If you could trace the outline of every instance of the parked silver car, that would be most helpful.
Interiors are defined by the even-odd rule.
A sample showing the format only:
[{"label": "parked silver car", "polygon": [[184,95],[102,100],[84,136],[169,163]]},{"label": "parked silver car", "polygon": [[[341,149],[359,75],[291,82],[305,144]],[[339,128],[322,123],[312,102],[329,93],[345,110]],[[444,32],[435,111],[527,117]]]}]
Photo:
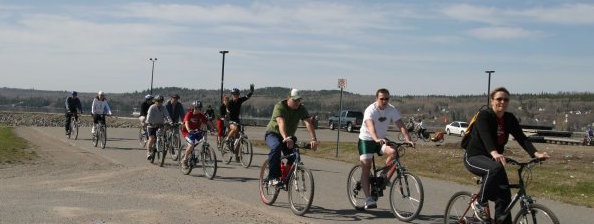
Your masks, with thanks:
[{"label": "parked silver car", "polygon": [[445,126],[445,132],[449,135],[453,134],[457,134],[461,136],[463,136],[468,126],[468,123],[466,122],[459,121],[455,121]]}]

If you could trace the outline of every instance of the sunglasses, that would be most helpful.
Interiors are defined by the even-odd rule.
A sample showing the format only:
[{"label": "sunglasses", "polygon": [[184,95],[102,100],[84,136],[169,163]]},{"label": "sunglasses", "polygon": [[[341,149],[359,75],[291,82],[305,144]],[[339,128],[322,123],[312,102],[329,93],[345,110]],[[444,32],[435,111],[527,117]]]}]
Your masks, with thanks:
[{"label": "sunglasses", "polygon": [[498,101],[509,102],[509,98],[497,98],[494,100]]},{"label": "sunglasses", "polygon": [[384,101],[389,101],[390,98],[388,97],[384,98],[379,98],[379,100]]}]

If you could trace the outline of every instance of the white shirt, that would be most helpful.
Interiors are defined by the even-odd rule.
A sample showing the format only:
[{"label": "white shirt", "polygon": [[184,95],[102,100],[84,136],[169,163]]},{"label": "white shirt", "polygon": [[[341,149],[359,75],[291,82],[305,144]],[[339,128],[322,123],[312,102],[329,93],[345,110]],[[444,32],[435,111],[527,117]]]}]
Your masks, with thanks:
[{"label": "white shirt", "polygon": [[369,130],[365,123],[366,120],[372,120],[374,124],[376,134],[378,138],[386,138],[387,134],[390,123],[395,122],[401,119],[401,114],[393,105],[389,104],[382,110],[377,107],[375,103],[373,103],[366,108],[364,112],[363,123],[360,130],[359,139],[364,140],[373,140]]},{"label": "white shirt", "polygon": [[102,100],[99,100],[95,97],[92,103],[92,107],[91,112],[93,114],[106,114],[111,115],[112,113],[106,99]]}]

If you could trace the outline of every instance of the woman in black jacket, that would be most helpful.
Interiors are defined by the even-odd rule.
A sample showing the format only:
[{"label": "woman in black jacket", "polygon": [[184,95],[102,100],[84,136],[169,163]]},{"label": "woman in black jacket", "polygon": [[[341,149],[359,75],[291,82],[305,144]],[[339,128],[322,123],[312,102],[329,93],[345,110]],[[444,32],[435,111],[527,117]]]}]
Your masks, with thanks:
[{"label": "woman in black jacket", "polygon": [[[490,93],[491,104],[489,109],[480,112],[475,123],[471,133],[471,139],[467,147],[464,159],[464,163],[466,167],[471,173],[483,177],[483,182],[481,188],[481,195],[473,206],[477,216],[481,219],[487,220],[485,207],[489,200],[495,201],[495,217],[498,221],[504,214],[506,207],[511,202],[511,192],[509,188],[509,183],[504,166],[506,163],[503,153],[505,145],[508,141],[510,133],[521,146],[531,157],[548,158],[549,156],[547,152],[538,152],[523,132],[516,117],[511,113],[506,111],[509,104],[509,91],[503,87],[498,87]],[[511,223],[511,216],[508,215],[502,223]]]}]

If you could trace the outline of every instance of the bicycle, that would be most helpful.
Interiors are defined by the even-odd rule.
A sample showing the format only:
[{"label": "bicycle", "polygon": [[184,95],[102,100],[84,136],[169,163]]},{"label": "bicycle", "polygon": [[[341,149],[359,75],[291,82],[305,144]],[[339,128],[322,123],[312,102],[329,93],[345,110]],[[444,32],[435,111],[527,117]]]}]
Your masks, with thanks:
[{"label": "bicycle", "polygon": [[240,129],[238,133],[239,137],[237,138],[229,138],[229,142],[222,142],[219,146],[219,150],[221,153],[222,158],[227,165],[232,161],[234,155],[237,162],[241,163],[244,168],[249,168],[252,162],[253,156],[253,149],[252,144],[245,132],[244,125],[239,125]]},{"label": "bicycle", "polygon": [[[384,167],[376,169],[375,160],[372,158],[372,169],[373,173],[369,176],[370,190],[371,197],[376,201],[379,197],[383,197],[383,192],[389,184],[390,190],[390,203],[391,211],[400,221],[409,221],[414,219],[421,211],[424,201],[424,192],[422,183],[419,177],[407,171],[399,159],[404,155],[406,143],[397,143],[389,140],[386,144],[395,147],[395,153],[394,160]],[[355,165],[350,171],[347,182],[347,195],[352,206],[358,210],[364,210],[366,198],[361,183],[361,174],[362,170],[359,165]]]},{"label": "bicycle", "polygon": [[95,133],[93,134],[92,135],[92,140],[95,148],[98,144],[102,149],[105,149],[106,143],[107,135],[106,131],[107,127],[105,123],[105,114],[101,114],[101,120],[97,125],[95,129]]},{"label": "bicycle", "polygon": [[[206,132],[201,130],[197,130],[189,134],[196,134],[202,137],[200,141],[196,144],[192,146],[190,156],[187,160],[188,169],[185,169],[180,165],[182,173],[186,175],[190,174],[193,168],[197,166],[198,162],[200,161],[203,169],[204,175],[210,179],[212,179],[215,177],[217,169],[217,160],[215,151],[211,148],[209,143],[207,141],[207,136]],[[194,150],[195,146],[199,144],[202,144],[200,151]]]},{"label": "bicycle", "polygon": [[182,148],[179,131],[181,123],[174,123],[166,129],[165,140],[166,138],[167,148],[170,154],[173,161],[177,161],[180,159],[180,155],[183,149]]},{"label": "bicycle", "polygon": [[[520,210],[515,217],[513,223],[520,223],[524,224],[533,223],[550,223],[559,224],[559,220],[551,210],[543,205],[537,203],[527,194],[526,189],[527,182],[530,180],[531,170],[536,164],[540,164],[544,159],[533,159],[528,162],[521,163],[510,158],[506,158],[507,163],[518,166],[517,172],[519,179],[517,184],[510,184],[509,187],[518,189],[518,191],[505,211],[506,217],[511,214],[511,210],[519,200],[520,204]],[[457,223],[461,224],[468,223],[496,223],[497,220],[491,217],[488,203],[486,209],[488,220],[482,220],[475,216],[474,208],[470,205],[476,201],[481,193],[480,190],[474,195],[469,192],[463,191],[455,193],[448,202],[445,212],[444,223]],[[480,186],[482,179],[477,181]],[[524,173],[527,169],[528,173]]]},{"label": "bicycle", "polygon": [[151,150],[151,156],[150,163],[154,163],[156,157],[160,167],[163,167],[165,160],[165,159],[167,152],[167,144],[165,136],[165,131],[168,127],[168,124],[166,124],[161,127],[158,128],[156,132],[156,138],[155,143],[152,149]]},{"label": "bicycle", "polygon": [[148,141],[148,137],[147,126],[145,124],[141,124],[140,128],[139,129],[138,140],[139,138],[139,143],[142,148],[146,147],[146,145]]},{"label": "bicycle", "polygon": [[[407,129],[410,137],[410,140],[413,142],[417,142],[418,138],[419,140],[419,135],[415,129],[414,127],[410,127]],[[402,132],[399,132],[397,135],[397,139],[400,141],[405,141],[405,138]]]},{"label": "bicycle", "polygon": [[70,121],[69,130],[67,130],[67,136],[69,139],[72,138],[75,140],[77,140],[79,131],[79,126],[78,117],[76,113],[69,113],[70,115]]},{"label": "bicycle", "polygon": [[[269,159],[266,159],[261,166],[259,180],[259,192],[262,202],[267,205],[272,205],[276,200],[281,190],[288,191],[288,198],[291,210],[296,215],[303,216],[309,209],[313,201],[315,187],[313,175],[310,169],[304,166],[301,160],[298,144],[295,144],[291,154],[283,156],[281,159],[281,183],[273,186],[268,177],[269,173]],[[294,158],[294,162],[291,164],[286,164],[286,161],[290,158]]]}]

